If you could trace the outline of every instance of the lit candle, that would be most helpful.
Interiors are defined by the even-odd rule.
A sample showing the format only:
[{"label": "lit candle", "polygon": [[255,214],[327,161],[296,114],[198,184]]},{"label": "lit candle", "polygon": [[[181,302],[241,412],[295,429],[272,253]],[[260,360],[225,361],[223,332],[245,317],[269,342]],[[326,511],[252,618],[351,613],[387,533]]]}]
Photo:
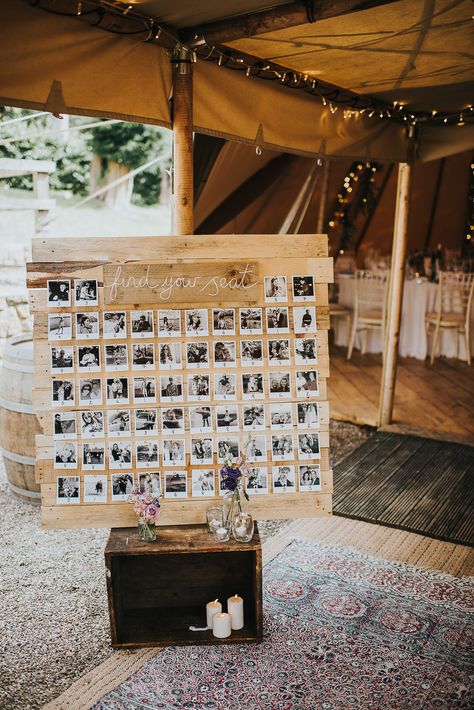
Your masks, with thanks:
[{"label": "lit candle", "polygon": [[232,597],[229,597],[227,601],[228,603],[228,612],[231,617],[231,628],[234,630],[239,630],[243,628],[244,624],[244,620],[243,599],[236,594]]},{"label": "lit candle", "polygon": [[215,613],[212,618],[212,628],[214,637],[219,638],[225,638],[231,635],[231,617],[229,613]]},{"label": "lit candle", "polygon": [[215,529],[215,534],[217,538],[217,540],[221,541],[225,541],[227,540],[229,536],[229,532],[226,528],[221,526]]},{"label": "lit candle", "polygon": [[215,614],[222,612],[222,605],[217,599],[206,604],[206,614],[207,626],[212,629],[212,619]]},{"label": "lit candle", "polygon": [[243,525],[242,525],[235,528],[235,533],[236,533],[238,537],[245,537],[247,533],[247,530],[245,526]]}]

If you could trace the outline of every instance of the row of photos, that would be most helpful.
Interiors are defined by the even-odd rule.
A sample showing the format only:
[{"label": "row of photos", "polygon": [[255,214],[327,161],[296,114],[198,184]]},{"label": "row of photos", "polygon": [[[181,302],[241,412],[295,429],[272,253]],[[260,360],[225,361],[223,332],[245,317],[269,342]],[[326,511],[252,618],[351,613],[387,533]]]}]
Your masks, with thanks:
[{"label": "row of photos", "polygon": [[[250,467],[247,482],[247,489],[250,495],[274,493],[317,492],[321,490],[320,465],[313,463],[297,465],[284,465],[272,466],[270,473],[266,467]],[[142,492],[169,498],[185,498],[189,496],[187,471],[170,471],[162,473],[155,471],[135,473],[130,472],[110,473],[111,493],[111,502],[127,501],[133,489],[137,486]],[[105,474],[84,474],[82,478],[82,503],[107,503],[109,477]],[[216,488],[221,496],[226,492],[216,484],[214,469],[201,469],[191,470],[191,496],[197,498],[216,497]],[[81,504],[81,477],[77,475],[59,475],[56,484],[56,500],[58,504]]]}]

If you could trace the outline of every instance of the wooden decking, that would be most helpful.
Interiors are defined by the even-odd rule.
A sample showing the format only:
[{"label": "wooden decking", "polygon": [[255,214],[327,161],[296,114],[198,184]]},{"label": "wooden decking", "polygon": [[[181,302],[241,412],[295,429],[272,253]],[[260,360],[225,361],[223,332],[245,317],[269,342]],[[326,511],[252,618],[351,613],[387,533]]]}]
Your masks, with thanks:
[{"label": "wooden decking", "polygon": [[454,443],[378,431],[334,469],[334,514],[398,528],[455,543],[474,545],[474,520],[472,513],[474,502],[474,448]]},{"label": "wooden decking", "polygon": [[[474,445],[474,364],[470,366],[458,360],[442,358],[436,360],[434,365],[411,358],[403,358],[399,360],[394,412],[394,422],[385,430]],[[346,360],[346,349],[332,346],[331,351],[331,369],[329,383],[330,416],[335,419],[376,426],[377,422],[379,393],[382,364],[381,356],[372,354],[361,355],[359,351],[354,351],[351,361]]]}]

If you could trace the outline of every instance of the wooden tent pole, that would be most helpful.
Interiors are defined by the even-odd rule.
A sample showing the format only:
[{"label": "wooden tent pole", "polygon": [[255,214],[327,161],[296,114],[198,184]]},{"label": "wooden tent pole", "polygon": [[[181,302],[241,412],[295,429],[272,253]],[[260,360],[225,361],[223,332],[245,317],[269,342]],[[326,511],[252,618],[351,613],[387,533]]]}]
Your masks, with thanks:
[{"label": "wooden tent pole", "polygon": [[326,210],[328,189],[330,168],[330,163],[329,159],[325,159],[324,162],[321,190],[321,194],[319,208],[316,231],[317,234],[321,234],[324,233],[325,221],[325,216]]},{"label": "wooden tent pole", "polygon": [[387,321],[385,341],[385,349],[382,376],[379,412],[379,426],[388,425],[392,419],[398,358],[398,352],[402,306],[405,272],[405,263],[407,247],[407,230],[412,173],[412,166],[408,163],[400,163],[398,171],[397,196],[396,203],[389,292],[387,310]]},{"label": "wooden tent pole", "polygon": [[179,47],[173,59],[173,234],[178,235],[194,234],[193,136],[193,92],[191,55],[188,50]]}]

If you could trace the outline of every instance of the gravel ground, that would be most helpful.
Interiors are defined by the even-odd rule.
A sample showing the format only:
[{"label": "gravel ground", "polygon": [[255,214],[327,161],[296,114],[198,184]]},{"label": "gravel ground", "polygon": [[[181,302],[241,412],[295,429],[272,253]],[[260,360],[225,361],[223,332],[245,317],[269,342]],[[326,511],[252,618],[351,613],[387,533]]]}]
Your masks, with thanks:
[{"label": "gravel ground", "polygon": [[[0,495],[2,554],[0,558],[0,698],[1,710],[27,710],[40,708],[65,690],[82,675],[110,656],[108,618],[103,556],[108,530],[47,531],[40,528],[38,508],[18,502],[7,488],[4,470],[0,465]],[[333,466],[365,441],[371,433],[370,428],[331,422],[331,455]],[[287,521],[269,521],[258,524],[264,540],[286,526]]]}]

